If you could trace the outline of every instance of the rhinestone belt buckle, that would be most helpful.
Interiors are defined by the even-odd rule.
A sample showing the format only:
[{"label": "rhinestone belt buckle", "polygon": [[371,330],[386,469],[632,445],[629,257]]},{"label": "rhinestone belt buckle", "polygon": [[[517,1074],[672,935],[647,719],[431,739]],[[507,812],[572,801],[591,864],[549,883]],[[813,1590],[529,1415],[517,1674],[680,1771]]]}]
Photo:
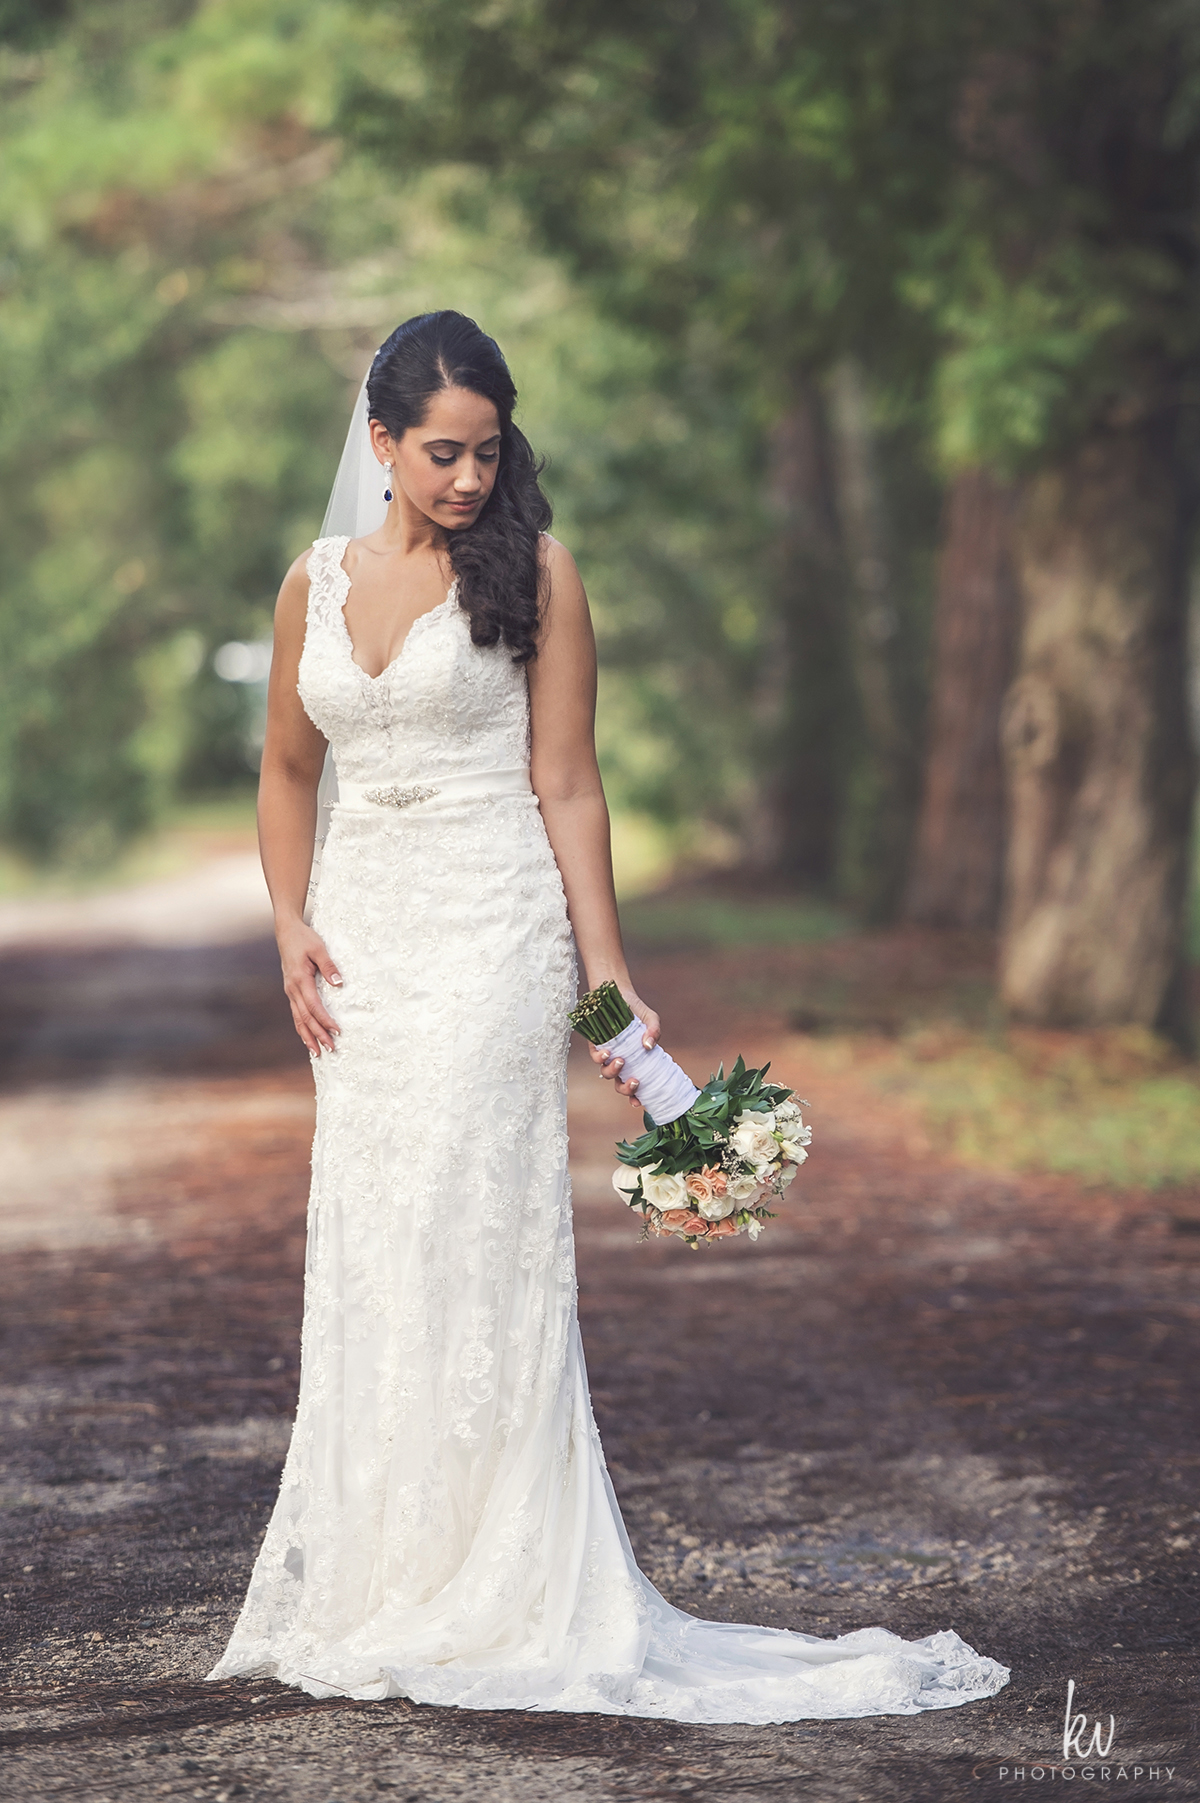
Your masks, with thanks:
[{"label": "rhinestone belt buckle", "polygon": [[438,788],[420,784],[404,787],[394,785],[364,790],[364,799],[371,803],[402,808],[432,798],[440,792]]}]

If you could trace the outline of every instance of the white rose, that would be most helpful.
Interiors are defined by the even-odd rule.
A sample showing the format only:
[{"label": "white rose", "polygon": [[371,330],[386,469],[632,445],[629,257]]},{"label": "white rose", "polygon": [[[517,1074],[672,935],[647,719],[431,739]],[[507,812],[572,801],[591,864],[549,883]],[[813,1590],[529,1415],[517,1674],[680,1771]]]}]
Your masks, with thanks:
[{"label": "white rose", "polygon": [[651,1205],[661,1211],[684,1207],[689,1204],[684,1178],[679,1174],[660,1173],[656,1167],[644,1167],[641,1172],[643,1194]]},{"label": "white rose", "polygon": [[727,1196],[735,1203],[741,1203],[746,1201],[756,1193],[759,1187],[759,1179],[749,1173],[737,1176],[729,1177],[727,1185]]},{"label": "white rose", "polygon": [[771,1117],[743,1116],[730,1139],[730,1145],[738,1156],[761,1171],[774,1162],[779,1156],[779,1146],[773,1131],[759,1122]]},{"label": "white rose", "polygon": [[774,1111],[744,1111],[739,1115],[735,1124],[738,1127],[757,1125],[765,1127],[769,1131],[775,1131],[776,1125],[776,1116]]},{"label": "white rose", "polygon": [[637,1188],[640,1178],[639,1170],[626,1166],[620,1166],[613,1172],[612,1183],[615,1192],[631,1207],[637,1206],[633,1193]]},{"label": "white rose", "polygon": [[712,1194],[708,1198],[696,1201],[697,1209],[702,1218],[709,1221],[722,1219],[734,1210],[736,1200],[729,1192],[728,1184],[725,1195]]}]

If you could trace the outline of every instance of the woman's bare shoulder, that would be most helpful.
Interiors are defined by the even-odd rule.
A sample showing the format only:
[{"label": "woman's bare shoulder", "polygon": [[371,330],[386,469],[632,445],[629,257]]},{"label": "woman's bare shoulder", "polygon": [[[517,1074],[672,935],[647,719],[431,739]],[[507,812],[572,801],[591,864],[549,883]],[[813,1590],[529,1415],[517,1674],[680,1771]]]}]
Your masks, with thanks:
[{"label": "woman's bare shoulder", "polygon": [[539,560],[548,570],[565,569],[576,570],[574,557],[564,544],[546,530],[539,534],[538,545]]},{"label": "woman's bare shoulder", "polygon": [[575,559],[566,546],[547,532],[542,532],[539,541],[539,560],[547,578],[548,599],[555,600],[573,597],[577,600],[585,598],[582,582]]}]

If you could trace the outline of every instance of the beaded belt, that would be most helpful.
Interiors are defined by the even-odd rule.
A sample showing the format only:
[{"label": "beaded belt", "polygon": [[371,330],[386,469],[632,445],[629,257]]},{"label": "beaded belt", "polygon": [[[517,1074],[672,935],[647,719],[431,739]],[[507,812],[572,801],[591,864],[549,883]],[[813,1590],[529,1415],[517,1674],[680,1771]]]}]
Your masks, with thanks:
[{"label": "beaded belt", "polygon": [[497,796],[532,793],[528,767],[520,766],[468,772],[456,772],[440,775],[433,781],[360,783],[338,779],[338,800],[330,805],[351,810],[402,809],[439,798],[445,801],[464,799],[490,800]]}]

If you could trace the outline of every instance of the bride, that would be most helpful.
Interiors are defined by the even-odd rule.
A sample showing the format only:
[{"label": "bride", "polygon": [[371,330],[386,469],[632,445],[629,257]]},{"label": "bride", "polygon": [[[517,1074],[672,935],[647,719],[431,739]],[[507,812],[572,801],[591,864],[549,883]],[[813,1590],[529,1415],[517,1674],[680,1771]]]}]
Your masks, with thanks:
[{"label": "bride", "polygon": [[[516,391],[498,346],[464,315],[442,311],[406,321],[379,350],[360,395],[322,538],[289,570],[279,595],[260,801],[262,853],[294,1024],[312,1057],[317,1091],[299,1405],[279,1495],[231,1641],[211,1678],[269,1675],[314,1695],[742,1723],[919,1712],[993,1695],[1009,1674],[947,1630],[910,1644],[877,1627],[830,1639],[693,1618],[667,1603],[636,1568],[591,1413],[578,1325],[567,1153],[565,1066],[578,953],[589,988],[614,979],[654,1042],[659,1019],[635,992],[623,955],[611,875],[608,818],[593,747],[595,652],[584,590],[570,554],[545,532],[551,517],[529,444],[512,422]],[[338,792],[305,920],[325,749],[335,762]],[[602,1072],[633,1098],[615,1059]]]}]

